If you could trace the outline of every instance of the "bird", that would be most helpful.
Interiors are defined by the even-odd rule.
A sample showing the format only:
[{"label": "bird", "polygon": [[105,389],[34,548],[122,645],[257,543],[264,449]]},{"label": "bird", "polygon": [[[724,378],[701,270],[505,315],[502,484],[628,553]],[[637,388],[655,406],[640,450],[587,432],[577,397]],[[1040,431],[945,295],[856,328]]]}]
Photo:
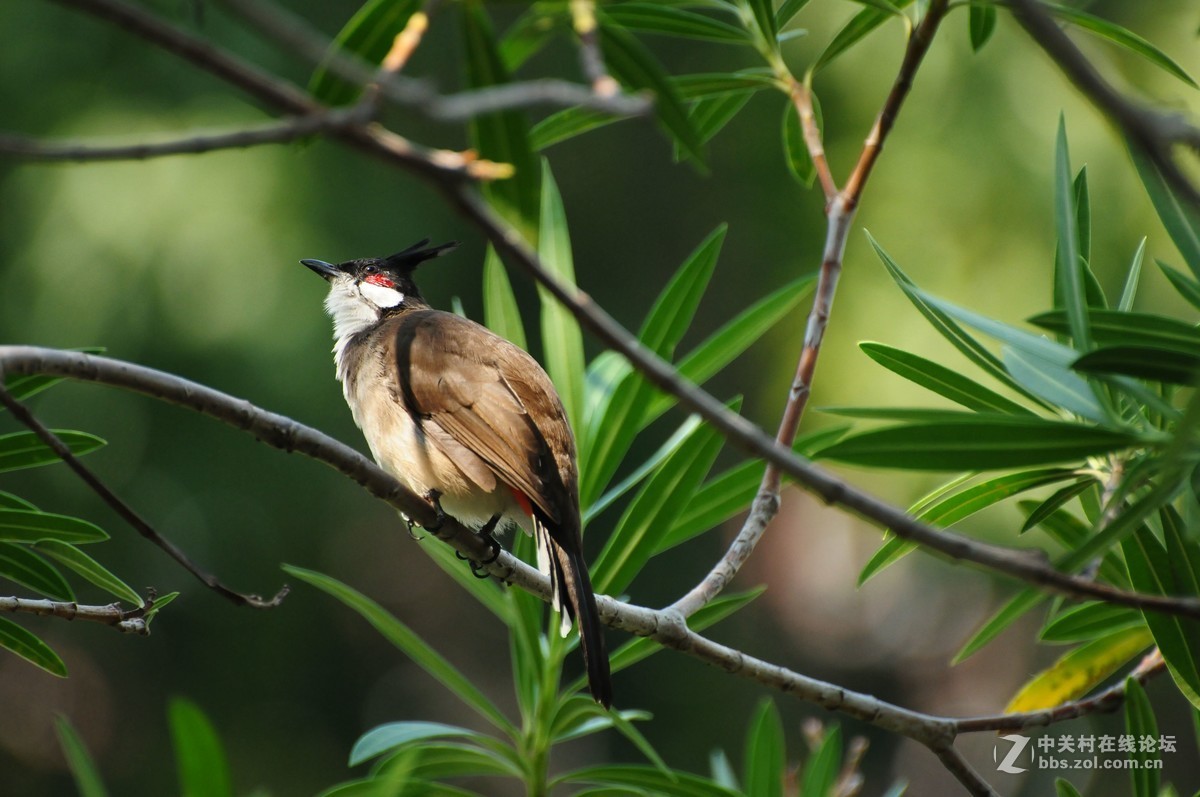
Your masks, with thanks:
[{"label": "bird", "polygon": [[529,353],[481,325],[456,314],[434,309],[423,297],[412,278],[417,265],[452,251],[458,242],[429,247],[426,239],[387,257],[353,259],[336,264],[310,258],[299,261],[330,284],[324,305],[333,322],[335,371],[352,414],[378,464],[416,494],[428,499],[438,513],[435,529],[447,515],[488,537],[499,554],[492,532],[514,525],[535,536],[539,569],[550,578],[553,607],[560,613],[560,631],[565,637],[576,622],[591,696],[606,709],[613,703],[610,667],[597,605],[582,549],[576,445],[563,405],[547,373]]}]

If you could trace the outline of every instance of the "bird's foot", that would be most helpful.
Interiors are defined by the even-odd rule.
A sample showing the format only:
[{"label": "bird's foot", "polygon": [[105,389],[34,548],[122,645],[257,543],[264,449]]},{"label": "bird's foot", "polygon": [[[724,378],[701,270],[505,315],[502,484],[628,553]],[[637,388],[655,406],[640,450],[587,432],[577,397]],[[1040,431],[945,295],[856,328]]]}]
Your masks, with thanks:
[{"label": "bird's foot", "polygon": [[426,538],[425,537],[414,532],[416,525],[414,520],[406,514],[401,513],[401,518],[406,525],[408,534],[412,540],[419,542]]},{"label": "bird's foot", "polygon": [[445,512],[440,503],[441,492],[437,490],[431,490],[424,496],[433,506],[436,513],[436,517],[433,524],[423,526],[426,530],[436,534],[443,526],[448,516]]},{"label": "bird's foot", "polygon": [[488,544],[490,551],[488,559],[476,561],[464,556],[460,552],[456,552],[457,557],[469,563],[472,574],[477,578],[484,579],[491,576],[485,568],[498,559],[502,550],[502,546],[492,533],[500,518],[499,514],[491,517],[477,532]]}]

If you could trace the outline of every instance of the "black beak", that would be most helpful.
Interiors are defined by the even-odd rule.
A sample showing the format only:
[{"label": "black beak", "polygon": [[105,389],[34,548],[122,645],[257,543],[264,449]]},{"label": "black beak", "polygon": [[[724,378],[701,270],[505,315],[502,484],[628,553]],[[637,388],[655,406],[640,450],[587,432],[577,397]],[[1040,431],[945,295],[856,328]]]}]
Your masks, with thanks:
[{"label": "black beak", "polygon": [[335,265],[320,260],[310,259],[304,259],[299,262],[306,266],[324,279],[329,280],[341,273]]}]

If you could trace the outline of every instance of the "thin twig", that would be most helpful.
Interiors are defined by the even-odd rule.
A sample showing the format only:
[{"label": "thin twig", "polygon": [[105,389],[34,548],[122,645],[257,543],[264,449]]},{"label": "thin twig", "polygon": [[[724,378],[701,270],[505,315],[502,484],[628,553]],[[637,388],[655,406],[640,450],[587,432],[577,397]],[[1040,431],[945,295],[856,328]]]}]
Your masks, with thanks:
[{"label": "thin twig", "polygon": [[583,73],[592,87],[592,92],[598,97],[614,97],[620,92],[620,84],[608,73],[598,37],[599,26],[596,17],[596,5],[594,0],[570,0],[569,6],[573,27],[579,41],[579,56]]},{"label": "thin twig", "polygon": [[[794,378],[775,438],[777,445],[789,449],[794,441],[809,400],[817,363],[831,314],[848,236],[860,198],[872,165],[886,138],[909,90],[914,76],[946,10],[947,0],[939,0],[931,5],[916,33],[911,37],[898,75],[867,140],[863,152],[844,190],[838,190],[825,156],[820,132],[815,125],[810,89],[789,74],[783,75],[801,122],[806,144],[827,198],[827,234],[818,281]],[[702,580],[671,607],[689,617],[715,598],[736,575],[752,553],[778,511],[781,500],[782,469],[772,461],[767,467],[746,520],[725,553]]]},{"label": "thin twig", "polygon": [[950,743],[929,747],[940,760],[944,768],[961,783],[973,797],[999,797],[999,793],[970,765],[959,751]]},{"label": "thin twig", "polygon": [[289,587],[285,584],[272,599],[266,600],[257,595],[240,593],[226,586],[214,576],[198,567],[182,550],[160,534],[131,507],[121,499],[75,456],[56,434],[41,423],[31,411],[11,394],[3,384],[3,368],[0,366],[0,403],[12,413],[13,417],[28,428],[58,456],[111,508],[136,531],[167,554],[208,588],[237,605],[260,609],[277,607],[288,594]]},{"label": "thin twig", "polygon": [[1195,207],[1200,208],[1200,190],[1187,176],[1173,157],[1175,146],[1181,144],[1200,151],[1200,128],[1190,124],[1179,114],[1163,112],[1130,99],[1115,89],[1094,67],[1036,0],[1006,0],[1018,22],[1071,81],[1130,141],[1150,158],[1168,182]]},{"label": "thin twig", "polygon": [[29,613],[41,616],[52,616],[70,621],[76,619],[95,622],[112,627],[123,633],[130,633],[147,637],[150,633],[148,625],[141,611],[130,612],[122,609],[118,603],[103,605],[90,605],[41,599],[29,599],[14,597],[0,597],[0,612]]}]

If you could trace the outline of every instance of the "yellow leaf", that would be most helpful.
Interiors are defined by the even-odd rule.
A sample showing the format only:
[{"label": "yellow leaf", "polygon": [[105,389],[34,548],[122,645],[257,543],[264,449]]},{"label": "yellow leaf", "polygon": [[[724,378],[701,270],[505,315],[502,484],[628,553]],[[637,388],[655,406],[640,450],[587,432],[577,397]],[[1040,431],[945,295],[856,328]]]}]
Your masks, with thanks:
[{"label": "yellow leaf", "polygon": [[1116,632],[1070,651],[1025,684],[1005,709],[1005,713],[1017,713],[1050,708],[1081,697],[1123,665],[1152,644],[1152,636],[1146,627],[1137,627]]}]

